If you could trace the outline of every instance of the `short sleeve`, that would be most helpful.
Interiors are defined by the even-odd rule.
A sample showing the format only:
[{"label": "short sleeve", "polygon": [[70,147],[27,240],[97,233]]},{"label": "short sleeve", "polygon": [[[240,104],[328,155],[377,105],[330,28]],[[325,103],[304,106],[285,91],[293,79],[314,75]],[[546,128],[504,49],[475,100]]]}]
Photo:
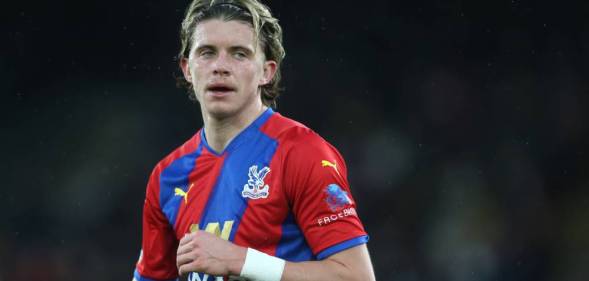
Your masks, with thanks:
[{"label": "short sleeve", "polygon": [[171,280],[177,280],[178,274],[176,266],[176,254],[178,243],[173,230],[161,210],[159,202],[159,177],[158,168],[156,168],[150,177],[147,189],[143,212],[142,243],[142,250],[134,272],[134,281]]},{"label": "short sleeve", "polygon": [[313,252],[319,259],[323,259],[331,255],[344,250],[368,242],[368,237],[356,212],[356,204],[353,198],[347,178],[347,169],[343,158],[337,150],[315,133],[310,130],[299,134],[285,157],[284,176],[285,191],[289,200],[295,218]]}]

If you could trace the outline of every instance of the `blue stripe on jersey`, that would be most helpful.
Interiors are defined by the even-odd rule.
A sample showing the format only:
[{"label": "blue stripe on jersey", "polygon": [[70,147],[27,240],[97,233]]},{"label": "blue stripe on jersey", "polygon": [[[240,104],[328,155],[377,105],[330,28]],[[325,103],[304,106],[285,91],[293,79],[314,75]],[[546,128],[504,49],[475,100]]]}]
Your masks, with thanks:
[{"label": "blue stripe on jersey", "polygon": [[[219,156],[225,154],[227,155],[224,161],[220,174],[203,211],[199,224],[201,230],[205,229],[209,223],[219,223],[219,227],[223,227],[225,221],[234,220],[228,241],[233,241],[241,218],[247,206],[247,199],[241,195],[244,185],[248,182],[249,176],[248,177],[249,168],[253,165],[257,165],[259,170],[269,165],[278,145],[276,141],[263,134],[259,129],[273,113],[272,109],[268,109],[249,126],[233,139],[224,151],[220,153],[216,153],[209,147],[204,134],[204,130],[202,130],[201,137],[202,142],[207,149]],[[205,274],[193,272],[189,274],[188,280],[214,280],[214,277]],[[272,192],[271,186],[269,191]]]},{"label": "blue stripe on jersey", "polygon": [[177,279],[161,280],[152,279],[144,277],[143,277],[139,274],[137,270],[135,270],[133,276],[134,276],[133,281],[176,281],[180,280],[176,278]]},{"label": "blue stripe on jersey", "polygon": [[189,174],[195,169],[196,159],[202,154],[202,142],[194,152],[185,155],[175,160],[166,168],[162,172],[160,176],[160,205],[163,212],[170,224],[175,229],[176,225],[175,223],[180,204],[184,197],[180,196],[175,196],[175,188],[179,188],[186,192],[189,190]]},{"label": "blue stripe on jersey", "polygon": [[274,112],[270,107],[255,120],[246,128],[236,136],[222,152],[217,152],[209,146],[206,136],[204,128],[201,131],[201,143],[205,146],[208,151],[217,156],[222,156],[226,152],[230,152],[241,144],[246,141],[250,141],[251,145],[251,139],[247,136],[253,133],[260,133],[258,130],[267,120]]},{"label": "blue stripe on jersey", "polygon": [[358,245],[367,243],[369,239],[368,235],[364,235],[354,238],[350,239],[330,247],[318,253],[317,258],[318,260],[322,260],[334,254],[347,249]]},{"label": "blue stripe on jersey", "polygon": [[295,262],[302,261],[315,260],[311,250],[306,241],[292,214],[290,214],[285,221],[282,226],[282,236],[280,241],[276,249],[276,256],[286,260]]},{"label": "blue stripe on jersey", "polygon": [[[223,222],[230,220],[234,221],[228,240],[233,241],[235,233],[238,228],[240,220],[247,206],[247,198],[242,197],[243,186],[249,181],[248,171],[254,165],[258,165],[258,171],[265,167],[269,166],[271,160],[275,153],[278,143],[260,131],[259,129],[273,113],[272,109],[268,109],[249,126],[240,133],[227,147],[223,153],[227,155],[216,184],[210,196],[199,222],[201,229],[205,228],[209,223],[220,223],[222,227]],[[206,141],[203,134],[202,142]],[[269,191],[272,192],[272,186]]]}]

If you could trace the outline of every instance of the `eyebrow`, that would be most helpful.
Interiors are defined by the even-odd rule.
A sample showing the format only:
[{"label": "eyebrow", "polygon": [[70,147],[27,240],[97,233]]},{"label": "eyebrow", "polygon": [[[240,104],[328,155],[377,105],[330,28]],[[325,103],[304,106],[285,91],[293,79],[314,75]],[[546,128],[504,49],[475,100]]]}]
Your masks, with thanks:
[{"label": "eyebrow", "polygon": [[210,45],[202,45],[198,47],[194,50],[195,52],[196,53],[197,53],[202,50],[205,49],[217,49],[214,46]]}]

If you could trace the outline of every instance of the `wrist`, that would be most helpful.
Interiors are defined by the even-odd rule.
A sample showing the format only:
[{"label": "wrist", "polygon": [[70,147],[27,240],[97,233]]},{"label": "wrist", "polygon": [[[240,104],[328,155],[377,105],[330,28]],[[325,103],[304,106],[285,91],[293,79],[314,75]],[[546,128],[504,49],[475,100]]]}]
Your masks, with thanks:
[{"label": "wrist", "polygon": [[237,246],[236,249],[235,253],[233,253],[233,257],[230,262],[228,267],[229,273],[230,275],[239,276],[242,270],[247,254],[247,248],[239,246]]},{"label": "wrist", "polygon": [[249,280],[264,281],[280,281],[285,267],[286,261],[282,259],[264,253],[251,248],[247,248],[246,258],[239,275],[240,277],[244,277]]}]

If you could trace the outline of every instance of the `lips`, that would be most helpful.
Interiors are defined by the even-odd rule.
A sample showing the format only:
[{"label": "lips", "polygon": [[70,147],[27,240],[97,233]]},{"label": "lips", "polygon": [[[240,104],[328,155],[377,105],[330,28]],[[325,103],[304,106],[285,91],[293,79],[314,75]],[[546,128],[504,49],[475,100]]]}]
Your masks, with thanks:
[{"label": "lips", "polygon": [[206,91],[213,94],[213,95],[217,95],[219,96],[227,94],[227,93],[235,91],[234,87],[228,84],[222,83],[212,83],[206,87]]}]

